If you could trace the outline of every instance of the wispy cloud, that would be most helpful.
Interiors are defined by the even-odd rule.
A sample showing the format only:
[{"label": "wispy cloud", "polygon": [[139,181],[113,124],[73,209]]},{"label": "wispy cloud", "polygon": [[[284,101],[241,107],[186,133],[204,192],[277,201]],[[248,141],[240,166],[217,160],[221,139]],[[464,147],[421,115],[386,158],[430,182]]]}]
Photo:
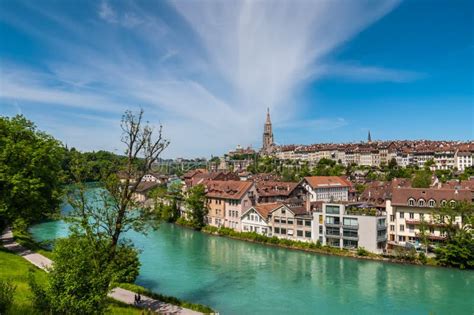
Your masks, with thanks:
[{"label": "wispy cloud", "polygon": [[[37,13],[67,33],[60,36],[50,36],[46,25],[10,18],[6,21],[15,25],[39,39],[52,51],[59,52],[44,60],[40,66],[47,70],[40,74],[7,62],[1,64],[2,74],[7,73],[9,79],[3,79],[0,88],[0,98],[12,101],[54,105],[87,110],[86,115],[116,114],[125,108],[139,106],[144,107],[152,122],[164,124],[166,135],[172,140],[169,156],[187,156],[217,154],[237,144],[258,144],[266,107],[271,107],[274,117],[283,122],[302,116],[300,106],[287,104],[297,90],[325,75],[323,70],[330,69],[339,76],[368,81],[379,80],[402,82],[414,79],[416,73],[371,67],[340,66],[328,65],[325,60],[334,50],[395,8],[399,1],[283,1],[175,1],[170,4],[171,13],[180,17],[188,25],[168,25],[159,13],[148,10],[141,3],[108,2],[104,0],[95,6],[94,19],[80,21],[63,13],[38,7]],[[70,121],[77,124],[73,131],[76,146],[86,149],[94,149],[89,139],[101,134],[108,141],[112,138],[109,125],[78,131],[80,121]],[[299,121],[288,128],[328,130],[348,124],[343,118],[319,119]],[[71,124],[55,122],[55,131],[60,132],[61,128],[71,128]]]},{"label": "wispy cloud", "polygon": [[418,72],[402,70],[371,66],[363,66],[352,64],[333,64],[320,69],[319,74],[321,76],[334,77],[338,77],[350,80],[362,82],[384,82],[405,83],[423,79],[426,75],[422,73]]}]

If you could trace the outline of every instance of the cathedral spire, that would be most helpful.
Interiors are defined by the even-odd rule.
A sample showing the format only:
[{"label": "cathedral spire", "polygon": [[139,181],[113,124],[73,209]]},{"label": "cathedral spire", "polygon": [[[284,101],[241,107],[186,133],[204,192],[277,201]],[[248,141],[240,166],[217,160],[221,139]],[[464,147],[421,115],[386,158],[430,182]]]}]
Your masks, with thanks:
[{"label": "cathedral spire", "polygon": [[272,149],[273,151],[274,142],[273,138],[272,125],[271,121],[269,108],[267,106],[267,114],[265,123],[264,128],[262,146],[262,152],[267,153],[265,154],[271,153]]},{"label": "cathedral spire", "polygon": [[269,107],[267,107],[267,111],[266,122],[268,124],[270,123],[271,125],[271,121]]},{"label": "cathedral spire", "polygon": [[368,132],[368,143],[371,143],[372,142],[370,130]]}]

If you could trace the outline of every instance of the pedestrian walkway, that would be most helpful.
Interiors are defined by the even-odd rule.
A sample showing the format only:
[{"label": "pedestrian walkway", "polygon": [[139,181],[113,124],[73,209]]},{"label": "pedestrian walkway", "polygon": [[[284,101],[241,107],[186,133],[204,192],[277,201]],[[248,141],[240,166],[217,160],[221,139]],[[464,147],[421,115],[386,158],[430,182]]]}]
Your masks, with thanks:
[{"label": "pedestrian walkway", "polygon": [[[11,229],[7,228],[2,233],[0,237],[1,245],[8,250],[22,257],[39,268],[48,272],[53,263],[50,259],[40,254],[34,252],[22,246],[15,241]],[[146,296],[141,295],[141,301],[137,306],[145,309],[162,314],[191,315],[198,315],[202,313],[167,303],[162,302]],[[135,292],[117,287],[110,292],[108,296],[116,300],[133,306],[135,302],[134,298],[136,293]]]}]

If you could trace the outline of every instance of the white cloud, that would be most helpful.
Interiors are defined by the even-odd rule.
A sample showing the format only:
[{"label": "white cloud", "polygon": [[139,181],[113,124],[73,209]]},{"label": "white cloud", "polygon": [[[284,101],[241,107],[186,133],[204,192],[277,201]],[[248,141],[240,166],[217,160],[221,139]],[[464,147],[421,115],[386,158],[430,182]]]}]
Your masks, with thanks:
[{"label": "white cloud", "polygon": [[[48,11],[44,16],[71,32],[74,36],[50,37],[45,25],[34,25],[22,20],[21,27],[42,40],[50,49],[62,53],[60,58],[47,60],[41,65],[47,69],[47,75],[20,69],[15,65],[2,64],[2,72],[10,74],[0,87],[0,98],[4,99],[68,107],[116,114],[125,108],[143,106],[150,120],[156,124],[163,123],[166,136],[172,141],[167,156],[188,156],[218,154],[238,144],[259,144],[266,107],[271,107],[274,120],[284,123],[301,116],[300,106],[287,104],[297,89],[323,75],[328,66],[324,60],[334,49],[389,12],[397,5],[398,1],[233,1],[177,1],[172,4],[189,25],[192,33],[188,32],[186,27],[177,28],[165,24],[160,16],[143,8],[137,3],[121,5],[103,0],[97,8],[96,16],[105,21],[99,29],[95,22],[94,32],[90,32],[88,22],[77,21],[58,12]],[[71,136],[70,144],[85,149],[98,149],[101,142],[97,135],[106,139],[109,146],[119,146],[119,136],[109,121],[100,126],[101,121],[93,128],[81,128],[80,121],[91,117],[78,116],[77,126],[55,122],[53,132]],[[338,74],[357,79],[389,77],[391,82],[401,72],[386,69],[341,67]],[[298,121],[288,128],[328,130],[348,123],[343,118]],[[132,42],[114,39],[123,37],[134,38]]]},{"label": "white cloud", "polygon": [[338,64],[336,65],[330,65],[320,70],[320,75],[331,77],[340,77],[361,82],[386,82],[403,83],[410,82],[424,78],[424,74],[418,72],[392,69],[380,67],[362,66],[351,64]]}]

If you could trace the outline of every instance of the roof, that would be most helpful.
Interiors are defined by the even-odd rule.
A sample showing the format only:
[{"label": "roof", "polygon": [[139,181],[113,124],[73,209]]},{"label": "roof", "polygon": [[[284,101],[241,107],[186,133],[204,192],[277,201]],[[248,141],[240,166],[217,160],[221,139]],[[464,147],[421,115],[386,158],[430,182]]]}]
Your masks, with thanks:
[{"label": "roof", "polygon": [[423,199],[426,201],[433,199],[438,203],[444,200],[448,201],[452,200],[461,201],[468,201],[472,199],[472,195],[470,190],[441,189],[429,188],[397,188],[399,187],[393,189],[392,198],[392,205],[407,205],[410,198],[414,198],[416,200]]},{"label": "roof", "polygon": [[240,200],[250,188],[254,185],[253,182],[247,181],[237,181],[233,180],[223,181],[217,181],[209,180],[203,183],[206,186],[207,190],[206,196],[212,198],[233,199]]},{"label": "roof", "polygon": [[368,185],[362,194],[360,195],[359,200],[367,202],[374,203],[378,207],[385,207],[385,200],[391,198],[392,194],[394,188],[399,187],[411,187],[411,180],[403,178],[395,178],[391,181],[374,181],[368,184]]},{"label": "roof", "polygon": [[160,183],[154,182],[140,182],[137,187],[136,190],[137,193],[143,193],[158,186],[160,186]]},{"label": "roof", "polygon": [[262,218],[266,219],[268,218],[268,214],[274,210],[282,206],[284,204],[280,203],[268,203],[266,204],[259,204],[253,207],[252,207],[248,210],[246,212],[252,209],[253,209],[259,213]]},{"label": "roof", "polygon": [[459,180],[461,181],[455,180],[447,181],[446,183],[442,184],[442,188],[459,189],[466,189],[470,190],[474,192],[474,179],[470,179],[468,180]]},{"label": "roof", "polygon": [[289,196],[295,189],[299,183],[291,182],[269,181],[260,181],[256,183],[257,193],[262,197],[275,196]]},{"label": "roof", "polygon": [[311,177],[306,177],[304,178],[312,188],[316,188],[337,187],[351,187],[352,185],[348,180],[342,177],[336,176],[309,176]]}]

